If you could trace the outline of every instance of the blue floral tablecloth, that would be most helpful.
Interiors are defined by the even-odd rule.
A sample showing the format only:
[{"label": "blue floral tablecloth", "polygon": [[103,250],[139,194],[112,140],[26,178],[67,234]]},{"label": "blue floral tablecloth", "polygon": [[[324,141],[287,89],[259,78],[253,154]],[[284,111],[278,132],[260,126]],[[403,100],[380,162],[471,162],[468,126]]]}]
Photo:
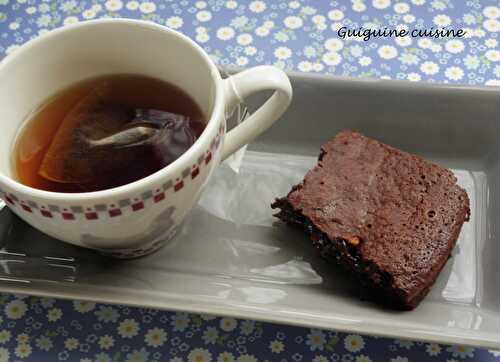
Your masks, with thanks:
[{"label": "blue floral tablecloth", "polygon": [[[373,77],[435,82],[500,85],[500,53],[498,42],[500,27],[500,1],[460,0],[429,0],[273,1],[269,0],[147,1],[76,1],[0,0],[0,55],[15,51],[24,41],[57,27],[99,17],[126,17],[146,19],[174,28],[195,39],[221,65],[250,66],[260,64],[273,64],[288,70],[365,77]],[[480,349],[415,342],[276,325],[251,321],[73,301],[68,301],[4,294],[0,296],[0,361],[63,361],[192,362],[312,361],[317,362],[335,361],[350,362],[388,361],[393,362],[422,361],[500,361],[500,353]],[[380,38],[364,41],[358,38],[341,39],[337,32],[343,26],[355,29],[360,27],[409,29],[446,27],[466,30],[466,37],[447,39],[402,37]]]}]

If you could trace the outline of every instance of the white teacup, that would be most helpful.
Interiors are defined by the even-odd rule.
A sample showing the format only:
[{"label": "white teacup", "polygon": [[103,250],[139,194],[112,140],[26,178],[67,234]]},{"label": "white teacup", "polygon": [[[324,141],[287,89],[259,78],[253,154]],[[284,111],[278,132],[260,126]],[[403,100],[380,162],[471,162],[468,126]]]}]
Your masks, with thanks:
[{"label": "white teacup", "polygon": [[[0,121],[0,195],[12,211],[34,227],[53,237],[73,244],[98,250],[117,257],[135,257],[149,253],[159,248],[173,236],[186,215],[193,207],[216,166],[224,159],[260,134],[282,115],[291,101],[292,91],[289,80],[283,71],[267,65],[250,69],[223,80],[211,59],[198,45],[184,35],[153,23],[124,19],[108,19],[85,22],[53,31],[27,43],[0,63],[0,107],[2,114]],[[13,144],[19,131],[30,112],[60,90],[85,79],[110,74],[124,73],[144,75],[167,81],[183,89],[197,102],[207,117],[208,122],[202,135],[188,151],[170,165],[147,177],[123,186],[103,191],[75,194],[49,192],[28,187],[16,181],[11,160]],[[232,130],[226,132],[226,114],[247,96],[263,90],[274,90],[272,97],[252,115]]]}]

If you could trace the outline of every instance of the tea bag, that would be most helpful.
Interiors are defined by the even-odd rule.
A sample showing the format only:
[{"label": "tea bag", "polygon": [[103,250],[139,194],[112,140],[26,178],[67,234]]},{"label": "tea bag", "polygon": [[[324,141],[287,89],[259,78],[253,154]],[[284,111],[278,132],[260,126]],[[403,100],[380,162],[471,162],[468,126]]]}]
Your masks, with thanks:
[{"label": "tea bag", "polygon": [[190,126],[189,117],[153,109],[131,108],[126,106],[106,104],[105,100],[111,89],[106,82],[98,85],[67,114],[60,126],[40,166],[39,175],[51,181],[61,183],[73,183],[82,185],[83,191],[91,191],[111,187],[130,182],[150,174],[169,164],[185,152],[196,141],[196,136]]}]

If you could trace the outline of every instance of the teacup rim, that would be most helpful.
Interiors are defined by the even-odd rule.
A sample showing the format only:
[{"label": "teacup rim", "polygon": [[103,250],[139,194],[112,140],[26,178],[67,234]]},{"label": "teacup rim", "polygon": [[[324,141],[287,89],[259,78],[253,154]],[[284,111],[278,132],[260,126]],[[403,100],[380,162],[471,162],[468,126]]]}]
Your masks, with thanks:
[{"label": "teacup rim", "polygon": [[151,188],[154,184],[159,183],[169,175],[182,169],[193,156],[203,152],[206,144],[210,142],[212,135],[218,130],[218,115],[223,112],[222,97],[223,99],[222,88],[219,84],[221,77],[216,66],[205,51],[189,37],[177,31],[156,23],[144,20],[126,18],[96,19],[84,21],[62,27],[41,35],[25,43],[14,53],[4,58],[0,63],[0,73],[5,66],[11,63],[28,51],[30,47],[37,43],[48,40],[63,33],[79,28],[91,26],[95,24],[116,23],[126,23],[131,25],[147,27],[164,32],[177,37],[190,44],[208,66],[212,81],[215,86],[215,100],[205,128],[201,135],[189,149],[173,162],[152,174],[128,184],[108,189],[90,192],[68,193],[49,191],[34,188],[23,184],[0,171],[0,182],[17,192],[37,198],[49,199],[54,201],[73,202],[88,202],[98,199],[119,197],[124,194],[140,193],[145,188]]}]

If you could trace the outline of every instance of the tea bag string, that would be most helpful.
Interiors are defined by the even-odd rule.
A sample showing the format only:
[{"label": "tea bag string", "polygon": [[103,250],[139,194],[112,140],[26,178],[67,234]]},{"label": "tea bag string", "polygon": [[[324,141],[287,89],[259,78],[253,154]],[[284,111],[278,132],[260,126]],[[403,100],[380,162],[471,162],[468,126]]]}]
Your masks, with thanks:
[{"label": "tea bag string", "polygon": [[85,142],[90,146],[101,146],[99,147],[108,146],[114,146],[118,147],[127,146],[132,146],[140,142],[142,142],[153,137],[159,130],[158,128],[145,122],[142,125],[134,124],[134,127],[129,128],[118,132],[112,135],[98,139],[93,139],[85,138]]}]

